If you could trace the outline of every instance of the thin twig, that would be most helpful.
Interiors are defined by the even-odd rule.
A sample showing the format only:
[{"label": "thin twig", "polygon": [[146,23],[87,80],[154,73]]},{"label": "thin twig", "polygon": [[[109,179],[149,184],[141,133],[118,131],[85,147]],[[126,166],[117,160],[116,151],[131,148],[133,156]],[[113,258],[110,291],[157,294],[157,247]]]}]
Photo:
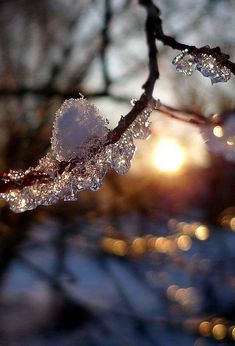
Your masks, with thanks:
[{"label": "thin twig", "polygon": [[104,21],[104,23],[102,31],[102,44],[100,50],[100,56],[102,69],[104,85],[104,93],[108,94],[109,88],[111,84],[111,80],[108,69],[108,64],[107,57],[108,49],[110,42],[110,25],[112,17],[112,15],[111,0],[105,0]]},{"label": "thin twig", "polygon": [[[201,53],[205,53],[209,55],[211,55],[216,58],[216,59],[222,66],[226,66],[235,76],[235,63],[229,60],[229,55],[225,54],[221,51],[220,47],[210,48],[209,46],[205,46],[198,48],[196,46],[184,44],[179,42],[174,38],[171,36],[165,35],[165,34],[162,27],[162,21],[160,17],[160,11],[157,19],[156,39],[160,41],[165,45],[171,47],[172,49],[181,50],[181,51],[187,49],[189,53],[193,55],[197,55]],[[149,6],[154,6],[151,0],[148,0],[144,2],[146,2],[150,4]]]},{"label": "thin twig", "polygon": [[188,123],[199,126],[202,125],[206,125],[204,124],[210,123],[211,120],[205,116],[202,115],[194,112],[183,110],[176,109],[172,107],[162,104],[160,104],[160,105],[157,109],[158,112],[160,112],[169,117],[183,122],[186,123]]}]

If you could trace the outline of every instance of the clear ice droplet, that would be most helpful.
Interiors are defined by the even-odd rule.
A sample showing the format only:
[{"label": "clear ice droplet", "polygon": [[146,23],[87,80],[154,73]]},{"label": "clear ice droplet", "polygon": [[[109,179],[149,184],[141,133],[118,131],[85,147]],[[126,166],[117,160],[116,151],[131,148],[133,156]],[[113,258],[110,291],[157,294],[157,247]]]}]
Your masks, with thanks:
[{"label": "clear ice droplet", "polygon": [[176,67],[176,71],[187,75],[191,76],[194,70],[194,59],[192,55],[188,54],[188,50],[186,49],[174,58],[172,62],[175,67]]}]

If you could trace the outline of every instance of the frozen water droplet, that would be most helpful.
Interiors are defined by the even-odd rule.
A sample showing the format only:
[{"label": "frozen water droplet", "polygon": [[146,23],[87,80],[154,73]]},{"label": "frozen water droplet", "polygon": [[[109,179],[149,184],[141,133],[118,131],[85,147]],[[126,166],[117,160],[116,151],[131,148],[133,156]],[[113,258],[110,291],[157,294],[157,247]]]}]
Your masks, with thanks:
[{"label": "frozen water droplet", "polygon": [[227,82],[231,77],[231,71],[226,67],[221,65],[217,62],[216,58],[209,54],[208,54],[203,53],[198,55],[195,59],[196,65],[196,69],[204,75],[202,76],[209,77],[211,80],[212,84],[220,82]]},{"label": "frozen water droplet", "polygon": [[66,193],[65,191],[64,198],[63,196],[64,201],[76,201],[77,199],[76,193],[77,191],[77,186],[75,184],[71,183],[70,183],[68,187],[68,191]]},{"label": "frozen water droplet", "polygon": [[137,100],[138,99],[134,98],[132,100],[131,98],[130,104],[133,106],[136,104]]},{"label": "frozen water droplet", "polygon": [[175,66],[177,71],[186,75],[192,75],[192,74],[194,70],[194,57],[190,54],[189,54],[187,49],[186,49],[183,51],[174,58],[172,62]]},{"label": "frozen water droplet", "polygon": [[[221,62],[217,61],[217,58],[210,54],[206,53],[197,53],[189,54],[187,48],[174,58],[172,62],[175,66],[177,71],[185,74],[186,75],[191,75],[195,69],[199,71],[202,75],[211,79],[212,84],[220,82],[227,82],[231,77],[231,71],[227,67],[222,65]],[[210,49],[209,45],[207,48]]]},{"label": "frozen water droplet", "polygon": [[90,187],[90,190],[94,191],[98,191],[100,189],[102,181],[96,180],[98,181],[93,181]]}]

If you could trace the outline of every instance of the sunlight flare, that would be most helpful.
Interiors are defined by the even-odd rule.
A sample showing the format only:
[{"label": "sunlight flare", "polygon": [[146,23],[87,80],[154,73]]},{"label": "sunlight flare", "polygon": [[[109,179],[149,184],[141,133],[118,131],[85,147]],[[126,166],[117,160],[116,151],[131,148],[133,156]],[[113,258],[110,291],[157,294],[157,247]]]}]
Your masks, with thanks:
[{"label": "sunlight flare", "polygon": [[185,163],[186,161],[186,154],[184,149],[177,140],[169,138],[163,138],[158,141],[156,145],[155,149],[153,153],[153,162],[154,166],[158,171],[166,173],[175,173],[179,171]]}]

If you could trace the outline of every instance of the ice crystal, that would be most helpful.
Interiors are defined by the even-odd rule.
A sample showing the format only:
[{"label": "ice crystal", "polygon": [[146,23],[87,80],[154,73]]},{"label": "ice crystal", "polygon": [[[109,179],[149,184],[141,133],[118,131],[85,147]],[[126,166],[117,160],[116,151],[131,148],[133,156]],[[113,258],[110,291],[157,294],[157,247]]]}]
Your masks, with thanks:
[{"label": "ice crystal", "polygon": [[230,113],[232,114],[228,115],[223,124],[213,124],[205,125],[202,129],[202,135],[209,149],[216,154],[224,157],[227,161],[235,162],[235,113]]},{"label": "ice crystal", "polygon": [[195,69],[199,71],[202,75],[211,79],[212,84],[220,82],[227,82],[231,77],[231,71],[225,66],[221,64],[216,57],[211,54],[205,53],[199,53],[189,54],[188,49],[186,49],[175,57],[172,62],[175,66],[177,71],[185,74],[186,75],[191,75]]},{"label": "ice crystal", "polygon": [[37,172],[45,175],[46,180],[38,179],[32,185],[26,186],[21,189],[15,188],[7,192],[0,194],[0,198],[4,199],[10,204],[10,208],[15,212],[21,212],[33,209],[40,205],[51,205],[62,199],[66,201],[77,200],[79,191],[86,189],[94,191],[98,190],[101,186],[104,177],[108,170],[113,169],[120,174],[125,174],[129,169],[135,150],[135,146],[133,142],[134,138],[145,139],[150,135],[149,124],[148,119],[155,105],[151,101],[149,105],[135,120],[116,143],[112,144],[107,144],[107,137],[110,131],[106,126],[108,121],[101,117],[96,107],[83,98],[79,99],[71,99],[64,102],[56,114],[51,142],[51,150],[39,162],[38,166],[34,168],[29,168],[26,172],[18,171],[10,171],[5,178],[7,180],[18,182],[30,173],[37,174]]},{"label": "ice crystal", "polygon": [[216,58],[209,54],[202,53],[195,57],[196,69],[203,74],[203,76],[208,77],[212,80],[211,81],[212,84],[220,82],[227,82],[231,77],[231,70],[217,62]]},{"label": "ice crystal", "polygon": [[172,63],[175,65],[177,71],[186,75],[192,75],[192,74],[194,70],[194,66],[195,62],[194,61],[194,57],[190,54],[188,53],[188,49],[185,49],[173,59]]}]

